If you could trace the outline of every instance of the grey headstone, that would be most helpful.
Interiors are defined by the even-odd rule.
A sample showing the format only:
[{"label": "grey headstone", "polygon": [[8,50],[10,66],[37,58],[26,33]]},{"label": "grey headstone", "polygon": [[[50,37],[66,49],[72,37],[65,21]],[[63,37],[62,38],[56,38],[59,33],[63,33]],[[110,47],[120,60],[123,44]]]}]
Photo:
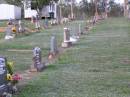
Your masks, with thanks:
[{"label": "grey headstone", "polygon": [[10,24],[6,29],[6,36],[12,36],[12,26]]},{"label": "grey headstone", "polygon": [[58,52],[57,45],[57,41],[55,36],[52,36],[51,38],[50,49],[50,53],[55,54]]},{"label": "grey headstone", "polygon": [[46,17],[45,16],[44,27],[47,28],[48,28],[49,24],[48,18]]},{"label": "grey headstone", "polygon": [[39,29],[40,27],[40,19],[39,15],[36,15],[35,26],[36,29]]},{"label": "grey headstone", "polygon": [[21,20],[19,20],[18,25],[19,28],[18,29],[20,33],[24,32],[24,29],[23,24]]},{"label": "grey headstone", "polygon": [[7,73],[7,69],[6,66],[7,62],[5,57],[0,57],[0,95],[1,95],[5,92],[7,92],[7,82],[8,84],[6,77]]},{"label": "grey headstone", "polygon": [[81,33],[81,24],[79,24],[79,33]]},{"label": "grey headstone", "polygon": [[42,50],[38,47],[35,47],[33,50],[33,54],[34,68],[38,69],[36,70],[38,71],[42,71],[44,68],[44,64],[42,64],[41,51]]}]

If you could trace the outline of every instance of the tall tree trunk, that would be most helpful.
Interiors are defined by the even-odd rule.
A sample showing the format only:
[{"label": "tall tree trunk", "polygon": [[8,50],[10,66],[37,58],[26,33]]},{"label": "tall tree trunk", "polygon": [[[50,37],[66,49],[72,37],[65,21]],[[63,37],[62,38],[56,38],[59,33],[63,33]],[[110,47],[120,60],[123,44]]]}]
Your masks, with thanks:
[{"label": "tall tree trunk", "polygon": [[97,0],[94,1],[95,5],[95,15],[97,21],[98,19],[98,14],[99,16],[98,11]]},{"label": "tall tree trunk", "polygon": [[71,18],[73,19],[74,18],[73,9],[73,1],[71,0]]},{"label": "tall tree trunk", "polygon": [[124,0],[124,16],[127,17],[128,17],[128,12],[127,8],[128,0]]},{"label": "tall tree trunk", "polygon": [[107,1],[109,0],[105,0],[105,18],[109,17],[108,16],[108,14],[107,11],[108,13],[107,6]]},{"label": "tall tree trunk", "polygon": [[60,6],[60,22],[61,24],[62,16],[62,6]]}]

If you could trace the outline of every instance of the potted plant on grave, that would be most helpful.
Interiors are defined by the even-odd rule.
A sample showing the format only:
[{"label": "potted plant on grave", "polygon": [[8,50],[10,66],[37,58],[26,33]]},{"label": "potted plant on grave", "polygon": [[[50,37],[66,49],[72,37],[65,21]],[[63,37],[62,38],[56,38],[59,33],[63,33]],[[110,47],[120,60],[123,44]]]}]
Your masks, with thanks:
[{"label": "potted plant on grave", "polygon": [[7,76],[8,84],[11,89],[12,93],[16,92],[17,91],[17,87],[16,86],[19,81],[20,79],[21,81],[21,78],[19,74],[14,74],[13,69],[13,64],[15,63],[11,62],[8,62],[7,65],[7,69],[8,73]]}]

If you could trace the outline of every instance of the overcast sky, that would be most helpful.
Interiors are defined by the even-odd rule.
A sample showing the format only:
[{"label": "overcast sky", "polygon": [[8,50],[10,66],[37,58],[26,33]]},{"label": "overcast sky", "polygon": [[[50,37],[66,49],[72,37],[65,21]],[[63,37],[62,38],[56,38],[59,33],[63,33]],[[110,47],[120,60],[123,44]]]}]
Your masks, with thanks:
[{"label": "overcast sky", "polygon": [[[123,3],[125,1],[123,0],[114,0],[118,3]],[[83,0],[75,0],[79,3],[79,2]],[[89,1],[91,0],[87,0]]]}]

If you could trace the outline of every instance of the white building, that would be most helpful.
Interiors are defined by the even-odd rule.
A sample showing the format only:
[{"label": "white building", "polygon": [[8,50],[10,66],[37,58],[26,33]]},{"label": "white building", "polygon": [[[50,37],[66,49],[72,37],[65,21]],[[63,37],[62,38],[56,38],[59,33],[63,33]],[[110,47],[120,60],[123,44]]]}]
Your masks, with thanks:
[{"label": "white building", "polygon": [[0,20],[14,19],[21,19],[21,8],[14,5],[4,4],[0,4],[0,9],[1,15],[0,16]]},{"label": "white building", "polygon": [[[44,16],[50,17],[50,14],[54,14],[54,18],[57,18],[58,14],[57,13],[58,6],[57,3],[53,2],[53,3],[46,6],[43,6],[42,11],[42,17],[46,17]],[[33,9],[31,9],[31,0],[25,0],[24,3],[24,18],[31,18],[32,16],[36,16],[37,15],[37,11]]]}]

